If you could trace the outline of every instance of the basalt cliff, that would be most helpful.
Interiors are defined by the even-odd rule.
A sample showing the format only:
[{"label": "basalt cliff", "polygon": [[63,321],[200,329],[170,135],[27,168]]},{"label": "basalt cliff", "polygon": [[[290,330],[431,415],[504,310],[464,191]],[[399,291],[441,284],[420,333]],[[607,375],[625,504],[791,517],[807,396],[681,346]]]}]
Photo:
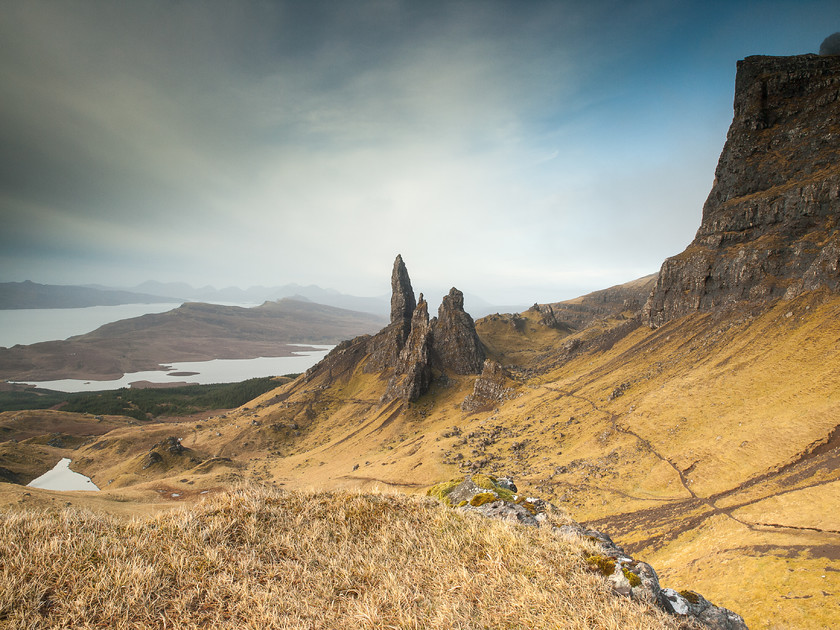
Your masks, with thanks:
[{"label": "basalt cliff", "polygon": [[840,239],[837,220],[840,197],[840,56],[805,55],[790,57],[752,56],[738,62],[734,104],[734,116],[716,171],[713,187],[703,209],[702,223],[692,243],[682,253],[664,261],[656,285],[645,308],[645,316],[653,327],[695,311],[709,311],[734,305],[765,304],[780,297],[790,298],[809,290],[826,287],[835,292],[840,286]]}]

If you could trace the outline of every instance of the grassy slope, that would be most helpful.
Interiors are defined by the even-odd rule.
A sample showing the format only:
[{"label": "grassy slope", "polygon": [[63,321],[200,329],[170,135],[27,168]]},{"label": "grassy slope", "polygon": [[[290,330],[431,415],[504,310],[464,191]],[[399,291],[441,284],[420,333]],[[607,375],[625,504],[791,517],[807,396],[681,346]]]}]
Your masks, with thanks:
[{"label": "grassy slope", "polygon": [[279,493],[253,488],[217,496],[192,508],[130,520],[72,509],[4,513],[0,523],[0,626],[54,628],[132,627],[225,628],[521,628],[616,629],[676,628],[678,624],[650,606],[612,595],[603,578],[587,570],[585,559],[595,548],[582,538],[552,534],[550,527],[526,528],[455,512],[429,500],[397,495],[363,495],[352,493]]},{"label": "grassy slope", "polygon": [[[381,377],[357,374],[350,382],[322,390],[320,382],[294,385],[284,407],[271,406],[261,415],[277,422],[297,421],[301,430],[286,448],[290,456],[262,462],[264,473],[295,487],[374,486],[413,489],[457,473],[457,466],[444,464],[460,453],[464,461],[490,458],[487,469],[514,474],[527,492],[565,502],[576,518],[592,521],[660,569],[665,585],[690,587],[745,615],[752,628],[771,628],[777,619],[785,627],[828,627],[834,618],[840,589],[835,488],[838,477],[833,442],[820,447],[836,427],[840,401],[835,393],[840,360],[836,339],[840,338],[840,300],[812,294],[756,317],[737,313],[726,319],[699,315],[654,331],[640,327],[606,351],[585,354],[520,385],[518,397],[487,413],[467,415],[458,408],[473,379],[466,378],[434,391],[415,405],[378,407]],[[539,339],[533,344],[535,361],[550,362]],[[501,334],[490,344],[498,354],[507,342]],[[462,428],[459,436],[444,437],[454,424]],[[623,394],[609,400],[617,387],[624,386]],[[743,588],[745,580],[758,588]]]},{"label": "grassy slope", "polygon": [[[296,489],[377,488],[419,491],[432,483],[459,474],[463,463],[481,461],[483,471],[514,474],[521,491],[563,504],[576,519],[592,522],[659,570],[665,587],[691,588],[745,616],[751,628],[830,628],[836,618],[840,588],[837,440],[840,298],[813,293],[759,315],[694,316],[653,331],[641,327],[599,349],[559,362],[572,338],[529,321],[520,332],[501,320],[479,322],[479,329],[494,356],[525,365],[545,365],[544,373],[520,371],[516,397],[487,412],[465,414],[459,404],[471,390],[474,377],[457,377],[447,386],[437,385],[417,404],[378,403],[388,376],[358,372],[339,382],[299,380],[256,399],[238,411],[199,422],[119,429],[73,451],[74,466],[99,484],[147,502],[182,501],[241,479],[260,480]],[[142,466],[147,450],[170,434],[180,437],[189,451],[145,470]],[[573,337],[590,340],[628,322],[620,319],[600,322]]]}]

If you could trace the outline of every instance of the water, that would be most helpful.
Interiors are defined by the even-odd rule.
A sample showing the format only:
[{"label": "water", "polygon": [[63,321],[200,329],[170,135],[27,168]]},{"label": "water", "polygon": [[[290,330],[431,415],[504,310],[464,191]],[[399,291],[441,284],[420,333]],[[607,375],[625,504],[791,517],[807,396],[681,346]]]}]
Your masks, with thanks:
[{"label": "water", "polygon": [[[88,381],[73,379],[66,379],[40,382],[26,381],[26,383],[41,388],[67,392],[97,391],[118,389],[122,387],[129,387],[132,382],[147,381],[154,383],[165,383],[182,382],[204,384],[238,382],[251,378],[304,372],[323,358],[335,346],[329,345],[312,345],[305,347],[317,348],[313,351],[301,351],[290,357],[262,357],[254,359],[230,360],[221,359],[199,362],[186,362],[167,365],[165,370],[139,372],[125,374],[121,379],[106,381]],[[186,376],[169,375],[181,372],[197,372],[198,374]]]},{"label": "water", "polygon": [[72,336],[90,332],[107,323],[151,313],[160,313],[179,307],[182,302],[152,304],[131,304],[112,306],[98,306],[82,308],[50,309],[24,309],[0,310],[0,347],[11,347],[17,344],[26,345],[39,342],[65,339]]},{"label": "water", "polygon": [[98,491],[99,489],[90,478],[69,469],[69,465],[72,461],[68,458],[62,458],[53,469],[30,482],[27,486],[37,488],[49,490],[60,490],[62,491],[73,490]]}]

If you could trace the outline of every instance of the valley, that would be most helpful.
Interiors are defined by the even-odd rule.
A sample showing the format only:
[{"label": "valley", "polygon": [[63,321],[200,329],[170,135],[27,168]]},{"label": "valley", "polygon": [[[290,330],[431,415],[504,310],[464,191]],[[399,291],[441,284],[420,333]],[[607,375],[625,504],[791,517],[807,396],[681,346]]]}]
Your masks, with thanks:
[{"label": "valley", "polygon": [[[435,543],[459,529],[448,521],[455,512],[418,497],[440,482],[512,477],[519,497],[536,497],[557,506],[546,519],[573,519],[610,536],[636,559],[654,566],[663,585],[681,591],[686,602],[702,596],[743,616],[750,629],[834,628],[840,613],[840,256],[837,120],[840,116],[840,56],[750,57],[738,63],[734,117],[696,237],[683,252],[664,261],[659,273],[564,302],[538,304],[520,313],[489,315],[475,321],[464,309],[464,294],[453,286],[436,310],[415,290],[401,255],[393,262],[390,320],[376,321],[315,305],[285,300],[249,310],[188,304],[170,313],[117,323],[65,342],[0,351],[1,375],[84,373],[88,379],[156,363],[172,354],[282,352],[291,341],[341,341],[322,361],[293,380],[287,379],[235,409],[161,422],[51,410],[7,411],[0,424],[0,502],[8,513],[27,513],[27,527],[37,530],[36,512],[51,515],[64,503],[93,512],[102,535],[114,538],[123,515],[143,516],[142,537],[159,524],[199,518],[236,532],[223,549],[260,548],[262,531],[252,523],[312,523],[312,531],[346,550],[361,522],[378,529],[398,503],[416,526],[431,524]],[[354,565],[352,569],[329,569],[335,607],[369,615],[370,626],[442,624],[420,594],[411,600],[391,568],[388,579],[412,617],[401,617],[384,596],[372,603],[377,570]],[[21,485],[66,457],[103,491],[93,494],[30,490]],[[488,544],[446,578],[448,590],[476,593],[470,566],[485,576],[517,559]],[[326,566],[314,558],[301,570],[288,533],[282,543],[266,553],[304,582]],[[635,592],[627,575],[629,598],[619,600],[646,616],[629,627],[670,627],[677,623]],[[577,538],[573,565],[589,578],[603,548],[591,533]],[[306,310],[307,322],[331,322],[330,333],[302,332],[284,319],[287,310]],[[551,528],[510,528],[496,535],[521,551],[519,536],[551,536]],[[522,584],[541,584],[548,560],[516,567]],[[594,622],[592,627],[623,627],[621,622]],[[487,619],[473,607],[464,619]],[[498,613],[518,628],[514,613]],[[219,514],[239,515],[219,525]],[[498,493],[486,501],[506,503]]]}]

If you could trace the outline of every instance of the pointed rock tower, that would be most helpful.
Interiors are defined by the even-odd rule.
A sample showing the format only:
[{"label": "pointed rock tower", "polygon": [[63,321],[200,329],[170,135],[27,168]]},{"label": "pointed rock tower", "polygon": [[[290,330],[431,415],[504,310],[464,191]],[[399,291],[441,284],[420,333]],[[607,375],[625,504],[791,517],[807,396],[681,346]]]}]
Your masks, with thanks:
[{"label": "pointed rock tower", "polygon": [[391,278],[391,288],[392,292],[391,301],[390,324],[374,337],[371,352],[371,356],[365,367],[365,372],[379,372],[397,365],[402,350],[411,331],[412,319],[416,307],[416,303],[408,272],[401,255],[397,255],[393,267]]},{"label": "pointed rock tower", "polygon": [[407,270],[402,258],[399,254],[395,259],[391,279],[391,317],[389,325],[373,336],[363,336],[340,344],[320,363],[307,371],[306,377],[309,381],[320,375],[326,375],[329,382],[355,371],[361,364],[363,372],[390,375],[382,401],[386,402],[396,399],[413,401],[427,392],[437,374],[448,372],[457,375],[480,374],[485,357],[485,352],[476,332],[473,320],[463,309],[463,294],[454,288],[444,297],[436,318],[430,321],[427,302],[422,297],[416,301]]},{"label": "pointed rock tower", "polygon": [[443,299],[438,311],[438,317],[433,323],[433,340],[432,345],[434,366],[440,370],[448,370],[456,374],[480,374],[486,357],[484,348],[478,337],[473,319],[463,308],[464,302],[463,293],[453,287]]}]

